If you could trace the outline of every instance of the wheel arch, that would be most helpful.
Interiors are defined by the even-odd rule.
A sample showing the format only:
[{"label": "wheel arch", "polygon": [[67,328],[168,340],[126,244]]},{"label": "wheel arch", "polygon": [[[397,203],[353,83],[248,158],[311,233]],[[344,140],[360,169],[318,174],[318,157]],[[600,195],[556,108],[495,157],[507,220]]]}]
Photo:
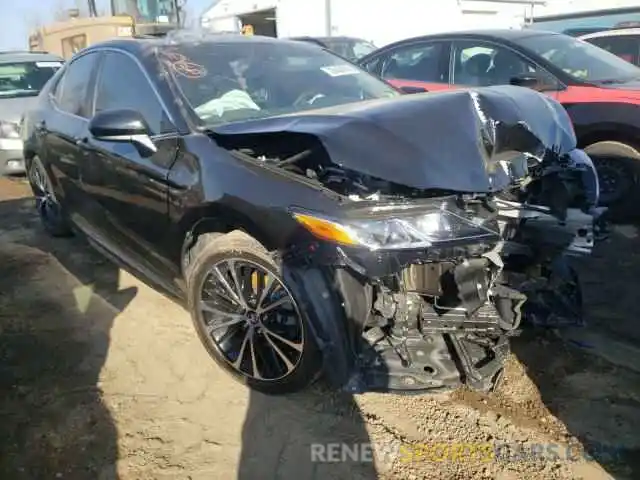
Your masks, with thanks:
[{"label": "wheel arch", "polygon": [[25,144],[23,151],[23,156],[24,154],[25,161],[31,161],[37,154],[36,150],[29,145],[30,144]]},{"label": "wheel arch", "polygon": [[[309,316],[311,330],[321,352],[327,377],[332,384],[339,388],[345,386],[354,372],[353,333],[346,328],[347,321],[341,303],[333,289],[333,283],[326,276],[322,269],[314,268],[310,269],[288,264],[283,268],[282,277],[296,299],[300,302],[300,306]],[[269,251],[277,250],[281,246],[280,241],[244,213],[223,205],[209,205],[195,209],[189,213],[189,220],[185,222],[184,234],[181,249],[181,267],[183,276],[187,271],[191,260],[189,253],[200,236],[207,234],[224,234],[239,230],[247,234],[257,241]],[[323,294],[313,295],[309,292],[326,292]]]},{"label": "wheel arch", "polygon": [[640,150],[640,129],[632,126],[622,124],[610,123],[599,123],[581,132],[577,132],[578,148],[583,149],[588,146],[603,141],[614,141],[626,144]]},{"label": "wheel arch", "polygon": [[23,148],[23,155],[25,163],[25,168],[28,170],[30,164],[34,158],[39,157],[38,152],[36,148],[31,141],[25,141]]},{"label": "wheel arch", "polygon": [[276,239],[272,238],[268,233],[247,215],[234,209],[217,205],[207,205],[196,208],[189,213],[183,223],[180,252],[181,267],[183,276],[189,261],[189,252],[200,236],[204,234],[226,234],[236,230],[242,231],[256,240],[269,251],[276,249],[277,245]]}]

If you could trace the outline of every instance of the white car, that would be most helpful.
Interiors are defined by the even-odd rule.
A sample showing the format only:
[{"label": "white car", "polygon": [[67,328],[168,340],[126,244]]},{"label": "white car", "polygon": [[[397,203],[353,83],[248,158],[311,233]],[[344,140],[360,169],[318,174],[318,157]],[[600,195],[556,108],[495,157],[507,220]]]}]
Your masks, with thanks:
[{"label": "white car", "polygon": [[0,51],[0,175],[25,174],[25,164],[23,156],[23,145],[20,133],[20,122],[24,113],[34,105],[42,88],[53,75],[63,65],[64,60],[56,55],[43,52]]},{"label": "white car", "polygon": [[581,36],[579,38],[606,50],[624,59],[633,64],[640,66],[640,28],[626,28],[622,29],[615,29],[602,31]]}]

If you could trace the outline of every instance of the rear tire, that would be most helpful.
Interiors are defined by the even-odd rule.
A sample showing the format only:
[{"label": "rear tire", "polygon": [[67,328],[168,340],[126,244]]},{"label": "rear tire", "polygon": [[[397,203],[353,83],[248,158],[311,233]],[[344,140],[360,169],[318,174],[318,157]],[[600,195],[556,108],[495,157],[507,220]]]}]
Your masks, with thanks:
[{"label": "rear tire", "polygon": [[188,306],[194,325],[202,343],[213,360],[238,381],[257,391],[273,395],[285,394],[303,390],[319,377],[322,367],[322,359],[307,318],[282,280],[279,267],[260,243],[240,230],[225,235],[203,234],[189,252],[189,261],[185,273],[188,291]]},{"label": "rear tire", "polygon": [[66,212],[63,207],[56,198],[52,183],[48,173],[42,162],[38,157],[35,157],[27,162],[27,177],[35,198],[36,206],[41,221],[46,231],[53,237],[65,237],[72,236],[73,234]]},{"label": "rear tire", "polygon": [[639,197],[640,161],[640,151],[631,145],[615,141],[603,141],[585,147],[584,151],[591,157],[598,172],[600,187],[600,204],[609,208],[608,217],[613,220],[622,221],[638,216],[636,202]]}]

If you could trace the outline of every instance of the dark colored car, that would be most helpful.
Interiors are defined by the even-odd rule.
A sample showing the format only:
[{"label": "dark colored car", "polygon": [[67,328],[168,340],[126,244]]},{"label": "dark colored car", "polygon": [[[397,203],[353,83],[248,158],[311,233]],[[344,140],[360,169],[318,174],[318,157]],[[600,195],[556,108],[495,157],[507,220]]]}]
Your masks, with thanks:
[{"label": "dark colored car", "polygon": [[[519,266],[546,265],[556,290],[545,293],[545,305],[571,304],[553,293],[577,288],[574,278],[561,272],[563,253],[586,254],[594,245],[598,178],[588,157],[577,149],[565,110],[537,92],[510,86],[437,95],[406,95],[331,52],[300,42],[230,35],[178,37],[164,39],[122,39],[94,45],[77,54],[43,90],[23,129],[28,175],[44,227],[55,236],[81,232],[94,246],[188,308],[201,341],[213,359],[236,378],[265,393],[282,393],[303,388],[324,372],[336,386],[351,390],[422,390],[466,384],[486,391],[498,383],[509,348],[508,338],[519,326],[523,301],[536,298],[536,290],[525,295],[510,286],[511,257]],[[574,313],[553,307],[552,316],[567,318]]]},{"label": "dark colored car", "polygon": [[302,36],[300,37],[292,37],[291,40],[302,41],[316,44],[333,52],[351,61],[355,61],[376,50],[378,48],[370,42],[358,38],[342,36],[328,37],[316,37]]},{"label": "dark colored car", "polygon": [[561,103],[567,110],[572,120],[578,140],[578,146],[586,151],[595,162],[599,172],[602,203],[624,216],[634,213],[640,196],[639,176],[640,154],[640,69],[609,53],[586,42],[563,34],[526,29],[522,30],[496,30],[448,33],[404,40],[384,47],[359,61],[365,68],[397,86],[423,87],[430,91],[491,85],[513,84],[535,88]]},{"label": "dark colored car", "polygon": [[20,122],[23,115],[35,102],[38,95],[45,84],[63,64],[63,59],[55,55],[40,52],[0,51],[0,175],[25,174],[25,168],[23,156],[23,146],[20,136]]}]

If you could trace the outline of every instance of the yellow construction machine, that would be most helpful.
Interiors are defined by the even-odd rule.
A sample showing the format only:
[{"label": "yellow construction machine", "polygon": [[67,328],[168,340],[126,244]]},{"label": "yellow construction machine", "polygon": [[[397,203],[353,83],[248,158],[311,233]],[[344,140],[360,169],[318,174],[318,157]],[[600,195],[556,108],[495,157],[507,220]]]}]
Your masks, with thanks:
[{"label": "yellow construction machine", "polygon": [[68,19],[37,28],[29,35],[29,46],[32,51],[46,51],[68,59],[78,51],[94,43],[113,38],[140,35],[164,36],[167,32],[181,27],[183,21],[185,0],[111,0],[111,15],[98,15],[96,11],[95,0],[88,0],[88,16],[80,16],[78,9],[70,10]]}]

